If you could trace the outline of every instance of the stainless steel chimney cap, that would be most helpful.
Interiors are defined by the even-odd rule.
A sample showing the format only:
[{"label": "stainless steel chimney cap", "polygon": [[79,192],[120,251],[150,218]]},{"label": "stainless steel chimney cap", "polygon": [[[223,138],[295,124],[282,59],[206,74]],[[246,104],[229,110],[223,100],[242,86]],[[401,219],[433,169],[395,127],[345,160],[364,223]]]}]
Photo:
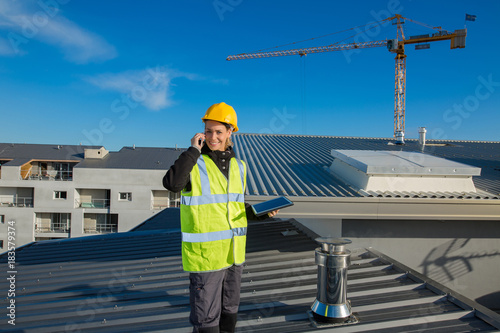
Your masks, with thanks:
[{"label": "stainless steel chimney cap", "polygon": [[332,254],[335,253],[341,253],[345,251],[345,246],[352,243],[352,241],[348,239],[329,237],[320,237],[315,239],[315,241],[319,243],[321,246],[323,252]]}]

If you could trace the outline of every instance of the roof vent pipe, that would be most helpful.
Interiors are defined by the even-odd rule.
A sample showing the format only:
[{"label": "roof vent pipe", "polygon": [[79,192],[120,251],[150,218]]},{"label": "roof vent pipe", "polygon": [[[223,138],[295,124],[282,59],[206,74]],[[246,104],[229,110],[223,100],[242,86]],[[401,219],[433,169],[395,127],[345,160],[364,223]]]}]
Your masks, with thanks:
[{"label": "roof vent pipe", "polygon": [[419,143],[421,146],[425,146],[426,142],[426,128],[424,127],[419,127]]},{"label": "roof vent pipe", "polygon": [[402,131],[397,131],[395,134],[396,141],[395,144],[399,145],[403,145],[405,144],[404,139],[404,132]]},{"label": "roof vent pipe", "polygon": [[347,271],[350,264],[350,258],[351,252],[345,248],[345,245],[350,244],[352,240],[327,237],[320,237],[315,240],[322,246],[315,250],[315,261],[318,266],[317,289],[317,297],[311,308],[315,321],[322,323],[339,324],[356,323],[357,319],[352,314],[350,302],[346,299],[347,285]]}]

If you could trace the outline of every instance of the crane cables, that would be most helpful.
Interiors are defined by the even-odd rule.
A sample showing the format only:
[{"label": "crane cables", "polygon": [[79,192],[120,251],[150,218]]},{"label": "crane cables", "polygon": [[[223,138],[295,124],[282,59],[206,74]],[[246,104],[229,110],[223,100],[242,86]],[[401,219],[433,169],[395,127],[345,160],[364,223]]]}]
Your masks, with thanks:
[{"label": "crane cables", "polygon": [[[382,25],[386,21],[392,20],[392,17],[380,21],[370,22],[366,24],[347,29],[332,33],[326,34],[321,36],[315,37],[310,38],[299,41],[293,42],[272,47],[262,49],[251,52],[246,53],[254,53],[267,51],[301,43],[314,40],[323,38],[334,35],[339,34],[350,31],[373,25],[374,26],[367,29],[367,31],[377,26]],[[345,38],[330,45],[335,45],[354,37],[365,32],[363,31],[358,31],[357,33],[351,36]]]}]

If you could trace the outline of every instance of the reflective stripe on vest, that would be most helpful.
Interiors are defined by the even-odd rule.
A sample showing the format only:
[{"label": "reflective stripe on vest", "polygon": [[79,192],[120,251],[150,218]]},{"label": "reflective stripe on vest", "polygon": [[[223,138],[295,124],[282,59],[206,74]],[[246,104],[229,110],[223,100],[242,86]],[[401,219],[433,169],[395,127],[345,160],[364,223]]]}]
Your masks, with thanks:
[{"label": "reflective stripe on vest", "polygon": [[214,194],[206,196],[198,196],[194,197],[184,196],[181,197],[181,204],[188,205],[199,205],[217,203],[225,203],[229,201],[239,202],[244,203],[244,194],[231,193],[227,194]]},{"label": "reflective stripe on vest", "polygon": [[245,163],[232,157],[229,164],[228,180],[222,173],[212,160],[206,155],[201,155],[190,174],[191,192],[181,191],[181,198],[182,259],[184,270],[193,272],[218,270],[236,264],[243,264],[245,256],[247,224],[244,200],[244,195],[246,183],[246,168]]},{"label": "reflective stripe on vest", "polygon": [[228,230],[219,231],[206,233],[188,233],[182,232],[182,241],[187,242],[207,242],[221,240],[226,239],[230,239],[234,236],[246,236],[247,228],[243,227],[244,228],[235,228]]}]

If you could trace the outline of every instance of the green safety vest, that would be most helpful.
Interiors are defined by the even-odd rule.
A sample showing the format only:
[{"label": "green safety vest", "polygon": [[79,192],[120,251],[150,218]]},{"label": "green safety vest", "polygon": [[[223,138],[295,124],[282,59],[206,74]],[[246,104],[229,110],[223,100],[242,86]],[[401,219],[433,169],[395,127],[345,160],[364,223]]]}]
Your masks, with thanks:
[{"label": "green safety vest", "polygon": [[231,157],[229,172],[229,181],[219,169],[209,156],[202,154],[190,174],[191,191],[187,193],[184,189],[181,193],[181,208],[182,254],[183,270],[190,272],[217,271],[234,265],[240,265],[244,263],[246,242],[247,222],[244,199],[244,194],[246,186],[246,166],[244,162]]}]

